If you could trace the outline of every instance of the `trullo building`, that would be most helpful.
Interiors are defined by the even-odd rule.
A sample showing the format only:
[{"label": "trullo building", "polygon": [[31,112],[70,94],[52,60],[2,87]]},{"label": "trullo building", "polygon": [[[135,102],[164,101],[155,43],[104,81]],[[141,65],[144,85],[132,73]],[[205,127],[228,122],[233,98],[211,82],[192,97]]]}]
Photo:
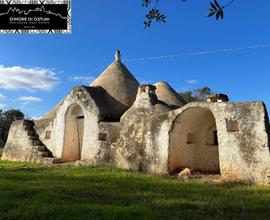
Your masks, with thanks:
[{"label": "trullo building", "polygon": [[112,164],[121,168],[159,174],[171,175],[187,167],[202,173],[220,174],[222,179],[232,181],[242,181],[258,183],[268,183],[270,174],[269,137],[269,122],[266,108],[263,102],[229,103],[227,96],[219,94],[211,96],[204,102],[194,102],[186,104],[182,97],[167,83],[162,81],[152,85],[141,85],[121,61],[120,52],[116,52],[116,60],[94,81],[88,86],[83,85],[75,88],[49,113],[39,120],[31,120],[16,121],[12,124],[2,158],[4,160],[53,163],[60,162],[70,162],[82,160],[92,164]]}]

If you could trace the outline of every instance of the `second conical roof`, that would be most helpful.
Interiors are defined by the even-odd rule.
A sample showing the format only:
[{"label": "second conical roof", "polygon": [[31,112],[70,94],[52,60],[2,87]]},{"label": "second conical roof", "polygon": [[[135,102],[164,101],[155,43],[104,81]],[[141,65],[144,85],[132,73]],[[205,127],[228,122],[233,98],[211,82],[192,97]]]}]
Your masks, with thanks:
[{"label": "second conical roof", "polygon": [[156,82],[158,83],[154,84],[156,87],[156,94],[159,100],[160,100],[171,106],[177,107],[181,107],[186,104],[185,100],[166,82],[164,81],[160,81],[162,82]]}]

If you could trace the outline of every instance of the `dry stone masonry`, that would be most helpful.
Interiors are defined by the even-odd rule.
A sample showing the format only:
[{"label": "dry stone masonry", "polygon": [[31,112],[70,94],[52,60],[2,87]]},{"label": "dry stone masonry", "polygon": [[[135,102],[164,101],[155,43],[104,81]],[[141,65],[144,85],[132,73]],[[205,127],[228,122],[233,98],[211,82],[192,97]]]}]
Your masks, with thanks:
[{"label": "dry stone masonry", "polygon": [[27,120],[16,121],[12,124],[2,158],[4,160],[36,162],[41,163],[76,162],[80,164],[110,164],[126,169],[165,175],[170,175],[189,176],[193,173],[198,173],[206,175],[219,175],[223,181],[239,181],[265,184],[270,182],[269,127],[269,121],[267,112],[264,102],[230,103],[228,96],[221,94],[210,95],[205,102],[194,102],[186,104],[183,98],[167,83],[163,81],[152,85],[140,85],[135,78],[121,61],[121,54],[117,50],[114,62],[89,86],[83,86],[75,87],[54,109],[39,120],[31,121]]}]

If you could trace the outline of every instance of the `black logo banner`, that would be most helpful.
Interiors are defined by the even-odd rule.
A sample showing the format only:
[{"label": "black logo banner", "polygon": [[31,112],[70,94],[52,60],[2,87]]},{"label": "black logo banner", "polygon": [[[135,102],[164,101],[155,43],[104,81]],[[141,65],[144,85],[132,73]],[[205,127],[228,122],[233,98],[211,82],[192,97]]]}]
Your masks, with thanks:
[{"label": "black logo banner", "polygon": [[7,1],[0,0],[0,33],[71,33],[71,4],[70,0],[55,0],[23,1],[13,0],[15,1],[5,0]]}]

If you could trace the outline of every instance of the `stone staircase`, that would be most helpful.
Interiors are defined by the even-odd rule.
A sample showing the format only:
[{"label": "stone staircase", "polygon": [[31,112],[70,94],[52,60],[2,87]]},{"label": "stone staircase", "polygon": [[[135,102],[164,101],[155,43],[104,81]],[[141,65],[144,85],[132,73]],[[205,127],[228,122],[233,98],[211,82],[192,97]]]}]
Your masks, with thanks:
[{"label": "stone staircase", "polygon": [[23,122],[23,126],[26,132],[27,132],[28,138],[32,145],[35,152],[37,152],[38,156],[41,158],[41,162],[47,164],[58,163],[58,161],[55,157],[54,159],[52,152],[40,141],[39,136],[34,129],[34,122],[30,120],[24,120]]}]

